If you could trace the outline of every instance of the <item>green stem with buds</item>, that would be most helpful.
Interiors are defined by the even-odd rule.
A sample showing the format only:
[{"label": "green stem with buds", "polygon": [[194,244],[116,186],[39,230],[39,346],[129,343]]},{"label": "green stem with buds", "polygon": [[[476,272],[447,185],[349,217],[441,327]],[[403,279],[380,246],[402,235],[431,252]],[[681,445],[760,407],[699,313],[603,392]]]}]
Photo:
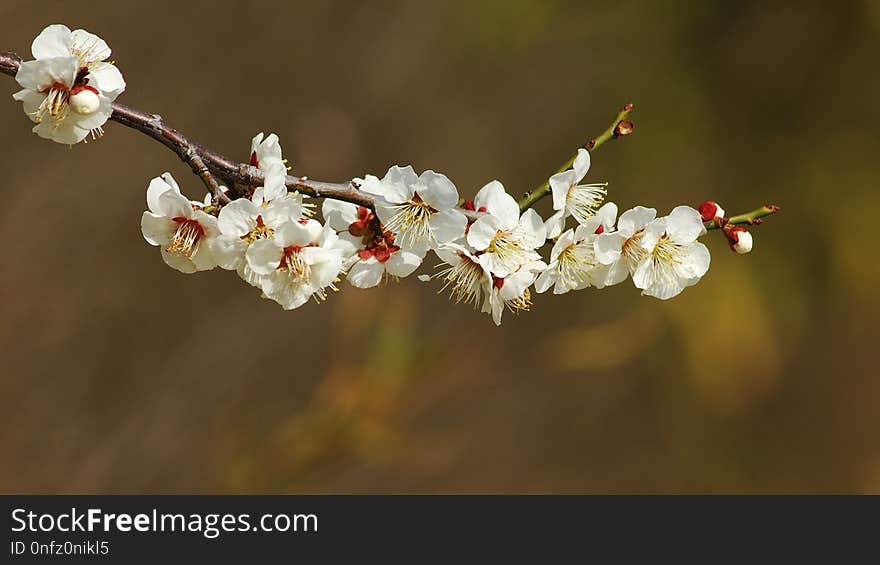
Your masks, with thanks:
[{"label": "green stem with buds", "polygon": [[[762,218],[773,214],[779,211],[781,207],[774,205],[766,205],[749,212],[734,216],[728,218],[726,223],[737,225],[757,225],[763,222]],[[706,223],[706,230],[720,229],[721,226],[716,219]]]},{"label": "green stem with buds", "polygon": [[[620,111],[610,126],[597,137],[588,142],[584,147],[590,151],[594,151],[609,140],[622,136],[628,135],[632,132],[633,126],[632,122],[626,120],[635,106],[631,103],[627,103]],[[550,194],[549,178],[536,188],[528,193],[524,198],[519,201],[520,210],[523,211],[531,207],[539,200]],[[557,169],[556,173],[560,173],[572,167],[575,159],[578,156],[575,154]]]}]

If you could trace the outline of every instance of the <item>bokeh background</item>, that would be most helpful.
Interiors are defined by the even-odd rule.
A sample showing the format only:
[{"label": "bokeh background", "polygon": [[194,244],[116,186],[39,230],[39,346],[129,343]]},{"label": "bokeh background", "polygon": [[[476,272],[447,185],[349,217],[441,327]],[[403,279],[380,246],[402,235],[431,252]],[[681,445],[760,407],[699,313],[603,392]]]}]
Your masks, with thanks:
[{"label": "bokeh background", "polygon": [[106,38],[129,85],[120,102],[160,114],[190,136],[228,155],[246,159],[252,134],[275,130],[296,173],[338,182],[402,162],[446,172],[466,195],[496,177],[517,195],[539,183],[582,142],[604,130],[621,104],[635,102],[635,133],[596,152],[590,180],[610,180],[610,197],[624,208],[643,203],[664,210],[714,197],[735,213],[773,201],[785,209],[755,231],[755,252],[742,258],[731,253],[720,236],[709,237],[713,267],[701,283],[669,303],[643,297],[628,283],[606,290],[537,297],[533,311],[493,325],[489,318],[450,303],[414,278],[366,292],[345,287],[326,303],[287,313],[223,270],[186,277],[166,267],[139,232],[148,179],[170,169],[193,197],[203,191],[188,169],[162,146],[115,123],[101,142],[69,148],[39,140],[12,95],[17,85],[2,76],[0,164],[4,170],[0,294],[0,491],[45,493],[508,492],[880,492],[880,376],[875,359],[878,336],[878,131],[880,3],[873,1],[731,2],[679,1],[565,2],[556,1],[438,2],[88,2],[4,0],[0,9],[1,48],[28,55],[31,39],[49,22],[85,28]]}]

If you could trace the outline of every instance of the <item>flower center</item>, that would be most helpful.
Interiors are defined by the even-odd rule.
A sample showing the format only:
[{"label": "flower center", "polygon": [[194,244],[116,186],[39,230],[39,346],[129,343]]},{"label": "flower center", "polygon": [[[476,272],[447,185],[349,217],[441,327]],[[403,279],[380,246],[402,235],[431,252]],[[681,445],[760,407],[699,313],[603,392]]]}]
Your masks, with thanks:
[{"label": "flower center", "polygon": [[37,122],[41,122],[47,115],[55,123],[59,123],[67,116],[69,107],[68,103],[70,96],[70,92],[67,86],[61,83],[54,83],[46,93],[46,97],[42,102],[35,113],[35,118]]},{"label": "flower center", "polygon": [[437,267],[447,265],[444,269],[436,273],[433,277],[443,277],[444,283],[438,294],[444,292],[447,288],[451,288],[450,299],[456,303],[472,304],[476,310],[479,305],[483,289],[484,271],[481,265],[468,255],[458,254],[461,260],[455,265],[442,264]]},{"label": "flower center", "polygon": [[386,225],[386,229],[398,235],[405,246],[411,247],[430,238],[430,218],[437,211],[421,199],[417,192],[410,201],[395,206],[396,213]]},{"label": "flower center", "polygon": [[[504,302],[504,306],[510,311],[516,314],[521,311],[529,311],[532,304],[531,293],[527,287],[520,295],[513,298],[505,299]],[[504,278],[497,277],[493,276],[493,286],[495,292],[500,291],[504,285]]]},{"label": "flower center", "polygon": [[170,253],[180,254],[190,259],[197,253],[204,235],[206,231],[197,220],[180,217],[177,217],[172,220],[178,224],[177,228],[169,246],[166,251]]},{"label": "flower center", "polygon": [[682,252],[681,246],[671,240],[667,235],[663,235],[653,250],[650,254],[650,258],[652,262],[652,268],[656,277],[668,282],[674,282],[677,277],[675,271],[675,266],[681,263],[680,257]]},{"label": "flower center", "polygon": [[265,225],[262,216],[258,215],[256,219],[254,228],[248,233],[240,238],[243,240],[252,243],[257,240],[266,239],[273,239],[275,230]]},{"label": "flower center", "polygon": [[566,206],[579,223],[583,223],[589,218],[595,215],[604,200],[607,193],[607,183],[598,183],[581,185],[572,184],[567,192],[566,201]]},{"label": "flower center", "polygon": [[639,230],[623,242],[621,252],[626,259],[631,273],[634,272],[639,263],[648,256],[649,252],[639,245],[645,230]]},{"label": "flower center", "polygon": [[581,241],[570,245],[562,251],[558,257],[557,270],[560,278],[565,286],[571,290],[592,285],[592,272],[597,266],[594,249],[592,242]]},{"label": "flower center", "polygon": [[534,259],[536,254],[534,251],[526,247],[526,237],[517,229],[512,230],[498,230],[486,250],[486,252],[495,254],[499,260],[508,270],[513,271],[520,266]]}]

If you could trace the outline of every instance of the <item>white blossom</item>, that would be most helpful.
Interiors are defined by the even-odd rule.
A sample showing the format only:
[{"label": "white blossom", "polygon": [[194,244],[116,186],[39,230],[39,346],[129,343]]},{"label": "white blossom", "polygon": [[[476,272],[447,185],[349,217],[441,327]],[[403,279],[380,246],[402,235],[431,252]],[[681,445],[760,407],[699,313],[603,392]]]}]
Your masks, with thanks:
[{"label": "white blossom", "polygon": [[387,229],[394,233],[400,246],[409,250],[421,252],[429,247],[453,241],[463,237],[468,220],[461,211],[456,208],[459,198],[457,188],[445,175],[429,170],[417,176],[411,166],[402,167],[392,166],[381,180],[371,174],[362,179],[354,179],[361,189],[376,196],[376,214]]},{"label": "white blossom", "polygon": [[505,276],[515,271],[522,265],[538,260],[540,256],[535,250],[546,242],[546,232],[542,218],[531,208],[520,214],[519,207],[515,199],[506,192],[502,184],[496,180],[485,185],[474,198],[474,208],[482,210],[486,213],[479,218],[467,229],[467,243],[481,254],[481,260],[485,261],[491,271],[499,276]]},{"label": "white blossom", "polygon": [[554,239],[560,235],[564,228],[566,218],[572,215],[581,226],[593,216],[601,205],[607,192],[607,183],[579,184],[586,175],[590,167],[591,161],[589,152],[585,149],[581,148],[574,160],[572,168],[553,175],[549,180],[553,202],[553,207],[557,212],[546,221],[548,239]]},{"label": "white blossom", "polygon": [[346,277],[353,286],[360,288],[370,288],[376,286],[384,279],[406,277],[413,273],[422,262],[425,251],[418,249],[403,249],[395,243],[395,236],[380,223],[370,209],[350,203],[326,198],[321,209],[327,225],[339,232],[339,238],[350,242],[355,253],[346,262],[347,273]]},{"label": "white blossom", "polygon": [[260,281],[264,295],[277,302],[286,310],[297,308],[313,296],[319,301],[326,300],[326,288],[336,290],[335,283],[343,267],[343,258],[351,254],[350,244],[339,240],[335,231],[331,228],[311,219],[284,222],[275,232],[273,239],[262,239],[252,242],[246,253],[246,260],[254,272],[262,276]]},{"label": "white blossom", "polygon": [[[687,206],[678,206],[666,217],[647,220],[654,210],[640,208],[622,215],[617,230],[623,232],[625,220],[627,224],[625,232],[633,234],[622,241],[621,256],[627,263],[635,286],[642,290],[642,294],[662,299],[669,299],[679,294],[687,287],[697,283],[708,270],[710,263],[710,255],[706,246],[695,240],[706,232],[699,212]],[[631,218],[624,218],[630,212],[635,212]]]},{"label": "white blossom", "polygon": [[502,277],[490,273],[491,283],[489,287],[489,295],[483,306],[483,312],[490,313],[496,325],[500,325],[505,308],[515,313],[522,311],[529,311],[532,304],[531,294],[529,288],[535,281],[537,276],[548,267],[545,262],[539,260],[527,263],[518,267],[516,271],[510,273]]},{"label": "white blossom", "polygon": [[64,25],[57,24],[46,27],[32,43],[32,54],[35,60],[22,62],[15,78],[23,89],[12,96],[22,102],[24,111],[37,125],[32,130],[40,136],[61,143],[72,145],[82,141],[90,134],[94,139],[103,135],[102,127],[112,114],[111,104],[125,89],[124,79],[114,64],[105,61],[112,52],[102,39],[81,29],[72,31]]},{"label": "white blossom", "polygon": [[480,309],[488,298],[492,281],[491,274],[479,257],[465,244],[449,243],[434,249],[435,253],[444,262],[436,267],[440,270],[432,276],[424,275],[419,278],[424,281],[436,278],[441,280],[443,284],[440,292],[450,289],[450,299],[456,303],[463,303],[471,305],[476,309]]},{"label": "white blossom", "polygon": [[141,227],[143,236],[148,243],[155,246],[160,246],[162,258],[170,266],[184,273],[190,273],[212,269],[217,266],[212,247],[212,241],[219,233],[216,218],[202,211],[188,199],[182,195],[177,184],[168,172],[151,181],[147,191],[147,203],[149,211],[145,211],[142,216]]},{"label": "white blossom", "polygon": [[275,232],[285,222],[301,220],[302,216],[302,203],[300,194],[286,194],[269,202],[262,198],[262,189],[257,189],[251,199],[239,198],[224,206],[220,211],[218,218],[219,237],[214,241],[213,247],[218,265],[224,269],[236,270],[241,278],[254,286],[261,287],[260,275],[256,274],[245,259],[248,248],[254,241],[274,238]]},{"label": "white blossom", "polygon": [[252,139],[251,146],[250,164],[261,170],[264,174],[264,198],[271,201],[288,193],[285,183],[288,168],[283,156],[278,136],[273,133],[266,136],[261,131]]},{"label": "white blossom", "polygon": [[601,258],[595,247],[600,234],[611,232],[614,228],[617,212],[617,206],[610,202],[602,206],[593,217],[588,219],[574,230],[570,229],[564,232],[556,241],[551,252],[549,267],[542,272],[535,283],[535,288],[541,294],[552,286],[554,294],[561,294],[589,287],[601,288],[619,281],[612,271],[616,257],[613,253],[602,254]]}]

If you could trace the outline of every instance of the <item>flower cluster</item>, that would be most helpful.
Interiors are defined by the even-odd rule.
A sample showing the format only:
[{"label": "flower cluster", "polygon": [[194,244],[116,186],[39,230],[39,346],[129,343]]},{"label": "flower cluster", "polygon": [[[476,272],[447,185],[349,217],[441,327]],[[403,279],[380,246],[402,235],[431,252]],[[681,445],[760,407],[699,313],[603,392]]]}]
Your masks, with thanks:
[{"label": "flower cluster", "polygon": [[107,61],[112,51],[101,38],[81,29],[72,31],[64,25],[49,25],[33,41],[31,50],[35,60],[22,62],[15,77],[22,89],[12,97],[22,102],[24,111],[36,125],[32,130],[40,136],[60,143],[72,145],[84,140],[90,135],[94,138],[104,135],[102,127],[112,114],[111,104],[125,89],[125,81],[115,65]]},{"label": "flower cluster", "polygon": [[[599,289],[630,279],[641,294],[666,300],[695,284],[709,271],[710,251],[699,240],[711,228],[720,228],[734,252],[749,253],[754,245],[751,233],[741,225],[760,223],[760,214],[728,218],[719,204],[707,200],[696,209],[683,205],[658,218],[656,209],[637,206],[618,215],[618,205],[606,201],[608,183],[584,183],[592,162],[589,150],[580,148],[568,167],[546,180],[544,194],[552,195],[553,213],[546,221],[531,207],[537,198],[518,203],[496,179],[487,184],[470,200],[463,200],[450,178],[431,170],[418,173],[410,166],[392,166],[382,178],[370,174],[349,183],[361,192],[355,200],[367,205],[325,198],[321,206],[322,222],[314,218],[317,206],[295,190],[305,178],[291,182],[277,134],[258,134],[252,139],[249,164],[261,174],[235,178],[230,188],[219,187],[204,164],[190,163],[212,191],[201,200],[189,200],[168,172],[150,181],[140,227],[145,241],[159,248],[164,262],[180,272],[191,273],[219,268],[236,272],[240,278],[286,309],[297,309],[312,298],[320,303],[345,278],[352,286],[364,289],[414,274],[431,251],[440,261],[433,274],[418,275],[421,281],[437,280],[453,302],[469,304],[500,324],[504,311],[529,311],[534,292],[561,294],[593,287]],[[105,41],[85,31],[52,24],[32,42],[33,61],[21,62],[15,78],[22,87],[13,97],[23,102],[25,113],[37,124],[32,131],[45,138],[70,145],[103,135],[102,127],[114,112],[112,103],[126,86],[117,68],[107,60],[111,52]],[[619,117],[612,135],[624,135],[632,131],[632,123]],[[240,178],[259,179],[260,187],[240,183]],[[762,216],[776,211],[779,207],[765,206]],[[186,159],[192,148],[179,152]]]},{"label": "flower cluster", "polygon": [[[370,175],[352,180],[352,185],[375,197],[375,209],[327,198],[320,207],[324,223],[309,217],[309,205],[299,192],[289,192],[285,184],[287,171],[277,136],[258,134],[252,142],[251,163],[264,173],[264,186],[235,188],[243,194],[226,205],[186,199],[168,173],[151,181],[141,227],[146,241],[160,248],[165,262],[185,274],[217,267],[238,272],[240,277],[286,309],[298,308],[312,298],[322,302],[344,277],[353,286],[364,289],[416,273],[430,251],[440,259],[434,275],[420,274],[421,281],[438,280],[454,302],[464,302],[488,314],[500,325],[504,310],[527,311],[532,303],[532,290],[560,294],[592,287],[600,289],[630,279],[643,294],[667,300],[699,281],[709,268],[710,254],[698,238],[706,233],[704,218],[696,209],[680,205],[666,217],[657,217],[656,210],[639,206],[620,214],[614,202],[603,203],[607,184],[580,184],[589,165],[589,153],[582,149],[570,169],[550,178],[556,214],[545,222],[533,208],[523,210],[498,180],[487,183],[472,200],[461,201],[456,187],[445,175],[429,170],[419,174],[410,166],[392,166],[382,178]],[[540,253],[552,241],[548,263]],[[576,226],[565,230],[567,218],[575,218]]]}]

